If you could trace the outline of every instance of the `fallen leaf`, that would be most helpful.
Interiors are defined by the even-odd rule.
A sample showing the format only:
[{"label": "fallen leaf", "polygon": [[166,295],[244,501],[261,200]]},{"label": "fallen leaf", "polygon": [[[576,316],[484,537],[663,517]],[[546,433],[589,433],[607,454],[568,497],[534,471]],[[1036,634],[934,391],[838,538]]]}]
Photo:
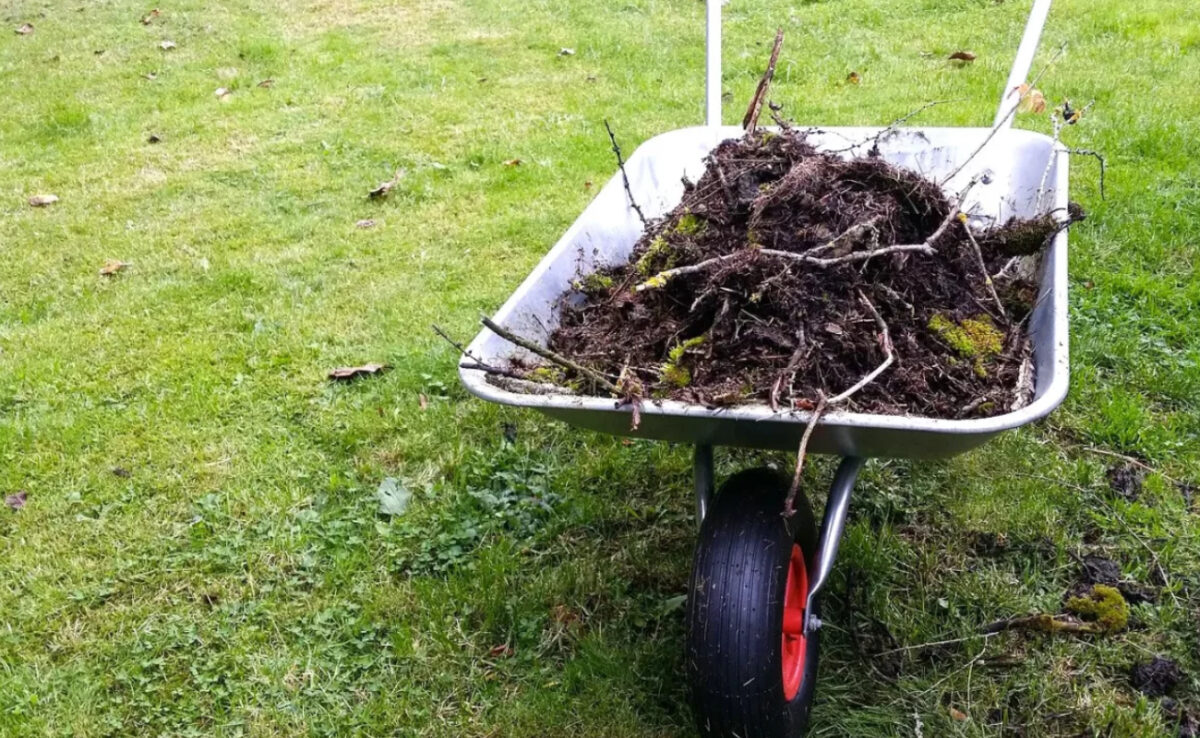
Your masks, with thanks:
[{"label": "fallen leaf", "polygon": [[419,392],[419,406],[420,410],[425,411],[428,406],[428,399],[425,394]]},{"label": "fallen leaf", "polygon": [[975,53],[963,50],[960,50],[955,52],[948,57],[950,60],[961,61],[965,63],[973,62],[978,57]]},{"label": "fallen leaf", "polygon": [[103,49],[93,50],[93,54],[97,56],[102,55],[107,51]]},{"label": "fallen leaf", "polygon": [[115,467],[110,470],[117,477],[126,479],[131,477],[132,473],[128,470],[122,467]]},{"label": "fallen leaf", "polygon": [[585,78],[587,82],[596,82],[597,80],[597,76],[595,75],[589,75]]},{"label": "fallen leaf", "polygon": [[58,202],[59,200],[58,196],[51,194],[39,194],[29,198],[28,202],[31,207],[44,207]]},{"label": "fallen leaf", "polygon": [[159,47],[160,49],[165,51],[174,49],[177,47],[176,43],[170,40],[164,40],[160,42]]},{"label": "fallen leaf", "polygon": [[395,176],[391,179],[380,184],[368,193],[369,199],[382,199],[386,197],[394,186],[395,186],[406,172],[402,169],[397,171]]},{"label": "fallen leaf", "polygon": [[223,87],[219,87],[214,91],[214,95],[221,101],[225,101],[230,98],[232,92],[227,88]]},{"label": "fallen leaf", "polygon": [[147,142],[151,144],[155,144],[159,143],[163,140],[159,135],[155,134],[150,134],[147,138]]},{"label": "fallen leaf", "polygon": [[411,501],[412,493],[397,479],[393,477],[386,477],[381,482],[376,491],[376,496],[379,506],[379,513],[386,516],[398,516],[403,514]]},{"label": "fallen leaf", "polygon": [[833,335],[837,335],[839,336],[844,334],[843,328],[839,325],[830,321],[829,323],[826,323],[824,327],[825,331]]},{"label": "fallen leaf", "polygon": [[570,56],[575,54],[574,49],[564,47],[560,49],[559,54],[561,56]]},{"label": "fallen leaf", "polygon": [[510,159],[503,162],[504,165],[512,167],[521,165],[522,160],[518,158],[513,158],[515,159]]},{"label": "fallen leaf", "polygon": [[274,85],[275,79],[270,78],[260,81],[257,85],[257,87],[264,88],[270,88]]},{"label": "fallen leaf", "polygon": [[376,363],[369,363],[364,365],[355,367],[343,367],[334,369],[328,374],[328,378],[334,380],[345,381],[355,379],[361,376],[366,376],[378,374],[388,369],[387,365]]},{"label": "fallen leaf", "polygon": [[861,81],[861,77],[858,72],[852,71],[846,78],[847,83],[855,85],[859,85]]},{"label": "fallen leaf", "polygon": [[23,490],[19,490],[13,494],[6,496],[4,502],[6,506],[15,511],[19,510],[25,507],[28,494]]},{"label": "fallen leaf", "polygon": [[593,185],[593,181],[587,180],[589,181],[585,181],[584,186],[585,189],[591,189]]},{"label": "fallen leaf", "polygon": [[108,260],[105,264],[99,271],[100,275],[107,276],[111,276],[128,267],[128,263],[117,260]]},{"label": "fallen leaf", "polygon": [[150,72],[141,76],[146,79],[150,81],[154,81],[158,76],[156,72]]},{"label": "fallen leaf", "polygon": [[503,644],[492,647],[487,654],[492,658],[507,657],[513,655],[513,649],[507,644]]},{"label": "fallen leaf", "polygon": [[34,33],[34,26],[29,23],[24,23],[19,27],[15,29],[15,32],[20,35],[28,35]]},{"label": "fallen leaf", "polygon": [[376,225],[376,221],[372,219],[364,219],[362,220],[358,220],[355,224],[357,228],[364,229],[372,228]]},{"label": "fallen leaf", "polygon": [[153,19],[161,15],[160,9],[154,8],[146,15],[139,20],[142,25],[150,25]]},{"label": "fallen leaf", "polygon": [[1046,101],[1042,92],[1035,88],[1032,90],[1028,84],[1021,84],[1012,91],[1022,98],[1018,106],[1018,112],[1038,114],[1044,112],[1046,108]]},{"label": "fallen leaf", "polygon": [[961,722],[968,720],[968,715],[952,706],[951,705],[948,709],[951,718],[956,721]]}]

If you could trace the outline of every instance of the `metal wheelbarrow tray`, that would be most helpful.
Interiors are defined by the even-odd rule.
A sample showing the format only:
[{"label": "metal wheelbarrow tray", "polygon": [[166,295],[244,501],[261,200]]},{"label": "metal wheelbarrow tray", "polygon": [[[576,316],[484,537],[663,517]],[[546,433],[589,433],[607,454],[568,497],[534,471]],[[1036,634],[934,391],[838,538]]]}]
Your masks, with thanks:
[{"label": "metal wheelbarrow tray", "polygon": [[[489,382],[484,371],[460,366],[460,377],[469,391],[487,401],[532,408],[573,425],[609,433],[694,444],[696,511],[700,526],[689,587],[685,666],[700,734],[728,738],[796,738],[806,729],[816,681],[821,626],[819,597],[832,570],[856,478],[868,457],[944,458],[967,451],[999,433],[1043,418],[1064,400],[1068,385],[1067,237],[1061,230],[1042,259],[1039,294],[1027,328],[1032,343],[1035,374],[1033,402],[1006,414],[969,421],[831,411],[817,422],[807,450],[844,456],[832,480],[819,530],[802,489],[792,515],[781,515],[791,481],[770,469],[750,469],[731,476],[714,497],[713,446],[726,445],[788,450],[796,448],[811,415],[804,411],[774,412],[764,404],[715,409],[675,401],[645,402],[638,430],[631,430],[631,410],[611,398],[512,393]],[[992,128],[832,128],[808,132],[814,146],[864,156],[874,138],[884,159],[942,182],[948,194],[962,192],[969,181],[976,183],[959,207],[976,227],[1034,215],[1038,204],[1067,213],[1068,152],[1047,136],[1010,128],[1018,101],[1009,92],[1026,80],[1051,0],[1035,1]],[[619,175],[611,180],[494,316],[494,322],[543,345],[558,323],[560,302],[575,280],[602,267],[626,262],[642,231]],[[720,0],[708,0],[707,126],[675,130],[647,140],[629,158],[626,169],[633,198],[651,219],[670,211],[683,196],[682,176],[698,181],[706,154],[722,141],[743,135],[739,128],[720,126]],[[469,344],[471,357],[494,366],[529,355],[486,329]],[[1047,192],[1037,196],[1044,173]]]},{"label": "metal wheelbarrow tray", "polygon": [[[1040,292],[1028,329],[1034,350],[1035,392],[1033,403],[1013,412],[988,418],[964,420],[835,412],[827,413],[816,426],[808,447],[812,452],[864,457],[943,458],[977,447],[997,433],[1043,418],[1065,399],[1068,383],[1066,231],[1060,233],[1044,257]],[[472,394],[497,403],[534,408],[550,416],[578,426],[614,434],[704,445],[727,445],[775,449],[795,449],[810,415],[805,411],[775,412],[764,404],[715,409],[676,401],[644,402],[638,431],[630,431],[630,408],[619,408],[611,398],[524,394],[508,391],[488,382],[484,371],[460,368],[461,379]],[[558,323],[559,300],[573,282],[600,267],[625,263],[642,231],[618,175],[611,180],[496,314],[494,321],[529,339],[544,343]],[[1010,129],[1000,131],[979,156],[947,184],[948,191],[958,191],[983,171],[990,175],[976,185],[960,208],[978,222],[1033,215],[1034,200],[1046,163],[1052,158],[1047,197],[1054,208],[1067,209],[1067,153],[1042,134]],[[642,143],[625,164],[631,191],[649,219],[667,213],[683,197],[682,176],[696,181],[703,170],[703,157],[722,140],[742,136],[740,128],[691,127],[662,134]],[[890,162],[938,180],[958,167],[991,132],[990,128],[896,129],[880,141],[880,154]],[[516,356],[531,357],[490,331],[483,331],[468,349],[485,363],[503,366]],[[844,149],[848,142],[868,140],[883,129],[831,128],[809,136],[817,148]]]}]

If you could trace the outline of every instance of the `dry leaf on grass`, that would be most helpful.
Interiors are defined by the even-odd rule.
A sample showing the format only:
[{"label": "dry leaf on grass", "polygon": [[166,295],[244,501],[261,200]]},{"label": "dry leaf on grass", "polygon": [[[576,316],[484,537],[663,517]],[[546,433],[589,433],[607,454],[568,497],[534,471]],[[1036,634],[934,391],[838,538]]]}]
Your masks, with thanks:
[{"label": "dry leaf on grass", "polygon": [[559,54],[561,56],[567,56],[574,55],[575,53],[574,49],[564,47],[560,49]]},{"label": "dry leaf on grass", "polygon": [[948,709],[951,718],[958,722],[962,722],[968,720],[968,715],[952,706],[951,705]]},{"label": "dry leaf on grass", "polygon": [[53,204],[59,202],[59,197],[53,194],[40,194],[29,197],[28,204],[33,207],[45,207]]},{"label": "dry leaf on grass", "polygon": [[25,507],[27,499],[27,492],[21,490],[5,497],[4,502],[6,506],[15,511]]},{"label": "dry leaf on grass", "polygon": [[19,27],[15,29],[15,32],[20,35],[28,35],[34,33],[34,26],[29,23],[24,23]]},{"label": "dry leaf on grass", "polygon": [[376,363],[369,363],[364,365],[355,367],[343,367],[332,370],[328,375],[329,379],[337,381],[349,381],[360,377],[378,374],[388,369],[388,365]]},{"label": "dry leaf on grass", "polygon": [[851,72],[846,79],[847,83],[851,84],[856,85],[860,84],[861,80],[861,76],[856,72]]},{"label": "dry leaf on grass", "polygon": [[395,185],[396,185],[406,172],[404,169],[398,170],[393,178],[380,184],[368,193],[368,198],[376,200],[386,198]]},{"label": "dry leaf on grass", "polygon": [[164,40],[160,42],[159,47],[160,49],[165,51],[174,49],[178,46],[174,41],[168,40]]},{"label": "dry leaf on grass", "polygon": [[508,644],[502,644],[493,647],[489,650],[488,657],[495,658],[508,657],[513,655],[514,651]]},{"label": "dry leaf on grass", "polygon": [[269,78],[261,81],[257,84],[257,87],[264,88],[271,88],[274,84],[275,80],[273,78]]},{"label": "dry leaf on grass", "polygon": [[964,50],[960,50],[955,52],[948,57],[951,60],[967,63],[973,62],[977,57],[976,53]]},{"label": "dry leaf on grass", "polygon": [[513,158],[503,162],[504,166],[514,167],[522,164],[522,160],[518,158]]},{"label": "dry leaf on grass", "polygon": [[221,101],[227,101],[231,97],[232,91],[225,87],[219,87],[214,91],[214,95]]},{"label": "dry leaf on grass", "polygon": [[111,276],[116,274],[126,268],[131,264],[117,260],[108,260],[99,271],[99,274],[105,276]]},{"label": "dry leaf on grass", "polygon": [[376,225],[376,221],[372,219],[361,219],[363,220],[358,220],[355,224],[357,228],[362,229],[368,229],[373,227]]},{"label": "dry leaf on grass", "polygon": [[154,81],[158,76],[156,72],[150,72],[142,75],[144,79],[146,79],[150,81]]},{"label": "dry leaf on grass", "polygon": [[425,394],[421,393],[419,395],[419,406],[420,410],[425,411],[428,406],[428,399]]},{"label": "dry leaf on grass", "polygon": [[142,25],[150,25],[153,19],[161,15],[161,11],[155,7],[146,15],[139,20]]}]

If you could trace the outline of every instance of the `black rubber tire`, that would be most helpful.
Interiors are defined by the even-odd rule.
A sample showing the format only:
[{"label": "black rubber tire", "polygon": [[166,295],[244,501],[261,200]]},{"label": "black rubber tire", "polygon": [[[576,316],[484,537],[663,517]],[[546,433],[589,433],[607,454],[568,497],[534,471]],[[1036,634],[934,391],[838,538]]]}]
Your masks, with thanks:
[{"label": "black rubber tire", "polygon": [[820,648],[816,631],[807,637],[803,678],[796,696],[785,700],[782,675],[782,638],[783,598],[792,543],[800,545],[811,574],[817,539],[811,507],[802,494],[797,496],[795,515],[786,521],[781,515],[790,481],[770,469],[758,468],[735,474],[722,487],[703,522],[695,552],[689,592],[686,663],[693,708],[701,735],[725,738],[796,738],[804,733],[813,696]]}]

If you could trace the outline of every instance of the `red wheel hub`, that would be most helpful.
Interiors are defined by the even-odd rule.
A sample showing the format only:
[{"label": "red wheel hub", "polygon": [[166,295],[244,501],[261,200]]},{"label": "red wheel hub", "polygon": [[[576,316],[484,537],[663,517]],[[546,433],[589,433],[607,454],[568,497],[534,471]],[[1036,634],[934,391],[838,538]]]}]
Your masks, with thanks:
[{"label": "red wheel hub", "polygon": [[789,562],[783,606],[782,645],[782,672],[783,688],[785,699],[792,700],[798,692],[803,678],[806,653],[806,639],[804,634],[805,608],[808,592],[807,570],[803,552],[799,546],[794,543]]}]

